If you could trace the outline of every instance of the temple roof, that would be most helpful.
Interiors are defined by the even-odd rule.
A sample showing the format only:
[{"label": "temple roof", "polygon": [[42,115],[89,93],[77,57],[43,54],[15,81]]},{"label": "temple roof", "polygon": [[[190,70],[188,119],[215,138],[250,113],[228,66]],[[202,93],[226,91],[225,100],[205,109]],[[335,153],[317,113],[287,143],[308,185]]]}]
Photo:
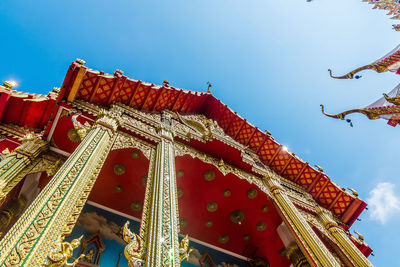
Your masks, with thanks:
[{"label": "temple roof", "polygon": [[[311,194],[318,203],[330,210],[341,219],[344,224],[350,227],[368,204],[336,184],[321,170],[317,170],[275,141],[271,135],[262,131],[232,110],[218,99],[209,93],[198,92],[176,88],[168,85],[160,86],[128,78],[118,71],[111,75],[98,71],[92,70],[77,62],[73,62],[69,68],[56,102],[53,98],[54,94],[49,93],[46,100],[42,99],[38,102],[26,103],[31,95],[24,98],[19,98],[12,93],[4,92],[0,93],[0,107],[7,105],[22,99],[22,103],[13,104],[13,113],[9,112],[1,117],[3,123],[10,123],[42,129],[47,125],[46,119],[51,118],[47,114],[55,108],[55,104],[65,100],[72,102],[76,100],[82,100],[106,107],[116,102],[120,102],[136,109],[144,111],[160,111],[165,109],[184,114],[193,113],[202,114],[217,122],[227,135],[256,153],[262,161],[278,174],[285,178],[298,184]],[[6,100],[4,94],[11,95]],[[51,122],[46,126],[49,130]],[[30,118],[33,113],[35,119]]]}]

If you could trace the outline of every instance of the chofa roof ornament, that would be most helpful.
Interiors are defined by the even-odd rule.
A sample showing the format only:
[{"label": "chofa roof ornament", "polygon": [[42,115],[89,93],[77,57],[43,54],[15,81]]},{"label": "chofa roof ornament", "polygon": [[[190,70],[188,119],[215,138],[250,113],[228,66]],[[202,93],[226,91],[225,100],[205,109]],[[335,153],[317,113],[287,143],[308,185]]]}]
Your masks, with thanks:
[{"label": "chofa roof ornament", "polygon": [[329,72],[331,77],[337,79],[351,79],[355,78],[357,79],[362,77],[359,75],[354,75],[357,73],[364,70],[371,69],[369,70],[374,70],[379,73],[385,72],[388,71],[395,72],[396,74],[400,74],[400,45],[399,45],[396,47],[391,51],[383,57],[370,64],[357,68],[354,70],[342,76],[336,76],[332,75],[332,73],[331,69],[328,69]]},{"label": "chofa roof ornament", "polygon": [[[344,120],[347,115],[354,113],[360,113],[366,116],[371,120],[380,118],[388,120],[388,125],[395,126],[400,123],[400,84],[387,94],[382,94],[385,95],[373,103],[363,108],[356,109],[352,109],[336,114],[331,114],[325,113],[323,105],[321,103],[321,109],[323,114],[327,116],[332,118]],[[350,123],[352,121],[346,120]]]}]

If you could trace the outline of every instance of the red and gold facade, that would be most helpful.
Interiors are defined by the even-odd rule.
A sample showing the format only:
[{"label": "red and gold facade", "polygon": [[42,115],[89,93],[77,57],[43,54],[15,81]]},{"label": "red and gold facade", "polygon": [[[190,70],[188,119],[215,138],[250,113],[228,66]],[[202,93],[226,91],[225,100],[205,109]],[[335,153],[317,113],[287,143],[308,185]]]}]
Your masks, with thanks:
[{"label": "red and gold facade", "polygon": [[[373,251],[367,244],[349,233],[349,229],[366,206],[354,191],[348,192],[334,183],[322,170],[314,168],[276,142],[270,134],[261,131],[234,112],[211,94],[174,88],[166,83],[160,86],[128,78],[120,70],[111,75],[88,69],[82,60],[71,63],[61,88],[56,88],[46,96],[17,92],[9,82],[2,86],[0,96],[1,148],[0,175],[1,205],[0,218],[2,222],[0,246],[0,266],[72,266],[82,258],[71,259],[72,253],[81,244],[79,238],[67,243],[63,238],[71,233],[85,203],[89,201],[141,220],[139,232],[133,233],[127,224],[120,230],[127,245],[124,252],[130,266],[179,266],[191,252],[187,241],[194,239],[245,258],[254,263],[256,259],[265,266],[371,266],[367,258]],[[179,241],[179,235],[188,235],[183,240]]]}]

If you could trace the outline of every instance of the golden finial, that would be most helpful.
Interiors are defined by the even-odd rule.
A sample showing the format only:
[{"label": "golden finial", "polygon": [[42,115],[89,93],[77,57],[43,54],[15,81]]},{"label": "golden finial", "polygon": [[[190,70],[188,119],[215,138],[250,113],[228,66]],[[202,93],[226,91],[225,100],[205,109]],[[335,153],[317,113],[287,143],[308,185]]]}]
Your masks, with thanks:
[{"label": "golden finial", "polygon": [[358,239],[362,242],[364,242],[364,238],[363,235],[358,232],[354,230],[354,233],[358,235]]},{"label": "golden finial", "polygon": [[318,165],[314,165],[317,169],[318,171],[323,172],[324,172],[323,168],[322,167]]},{"label": "golden finial", "polygon": [[353,196],[358,197],[358,192],[355,190],[351,188],[347,188],[352,194]]},{"label": "golden finial", "polygon": [[56,94],[59,94],[61,90],[61,88],[57,87],[53,87],[53,88],[52,92]]},{"label": "golden finial", "polygon": [[124,73],[125,72],[119,69],[117,69],[116,68],[115,73],[120,73],[118,74],[123,75]]},{"label": "golden finial", "polygon": [[221,167],[225,166],[225,163],[222,158],[221,158],[219,162],[218,161],[218,166]]},{"label": "golden finial", "polygon": [[164,88],[165,87],[169,87],[169,83],[170,84],[168,80],[164,80],[163,83]]},{"label": "golden finial", "polygon": [[272,136],[272,133],[270,131],[266,130],[265,129],[265,133],[270,136]]},{"label": "golden finial", "polygon": [[86,63],[86,61],[82,59],[77,58],[75,61],[77,63],[81,65],[85,65]]},{"label": "golden finial", "polygon": [[207,85],[208,83],[207,93],[211,94],[211,90],[209,89],[213,86],[212,85],[208,80]]},{"label": "golden finial", "polygon": [[18,85],[17,82],[13,81],[5,81],[2,86],[3,88],[4,86],[4,89],[9,91],[14,87]]}]

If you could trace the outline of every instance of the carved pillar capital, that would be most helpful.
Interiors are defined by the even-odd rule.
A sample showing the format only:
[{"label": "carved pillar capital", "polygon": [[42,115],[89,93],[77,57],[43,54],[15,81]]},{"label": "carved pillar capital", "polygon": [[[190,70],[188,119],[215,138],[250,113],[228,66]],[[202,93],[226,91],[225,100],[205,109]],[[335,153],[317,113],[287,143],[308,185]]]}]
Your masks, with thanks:
[{"label": "carved pillar capital", "polygon": [[296,242],[292,242],[289,246],[284,249],[283,248],[280,252],[280,254],[290,260],[294,267],[310,267],[310,265],[299,247]]},{"label": "carved pillar capital", "polygon": [[315,209],[317,213],[320,220],[326,229],[330,229],[333,227],[339,227],[337,223],[333,220],[331,212],[319,206],[318,205]]},{"label": "carved pillar capital", "polygon": [[15,149],[13,153],[16,153],[16,158],[20,158],[25,157],[31,161],[32,161],[42,152],[48,148],[49,144],[38,136],[33,134],[27,134],[22,140],[22,144]]},{"label": "carved pillar capital", "polygon": [[265,182],[270,191],[273,195],[284,192],[285,190],[281,185],[278,179],[274,177],[270,176],[265,176],[264,179]]},{"label": "carved pillar capital", "polygon": [[160,124],[158,128],[157,127],[157,131],[160,136],[161,137],[168,140],[172,142],[175,136],[175,133],[173,129],[172,122],[173,115],[171,112],[164,110],[161,112],[160,123]]},{"label": "carved pillar capital", "polygon": [[107,110],[102,110],[99,115],[93,127],[98,126],[102,126],[108,129],[113,133],[115,133],[120,125],[120,120],[123,112],[121,108],[118,106],[113,106],[111,109]]}]

